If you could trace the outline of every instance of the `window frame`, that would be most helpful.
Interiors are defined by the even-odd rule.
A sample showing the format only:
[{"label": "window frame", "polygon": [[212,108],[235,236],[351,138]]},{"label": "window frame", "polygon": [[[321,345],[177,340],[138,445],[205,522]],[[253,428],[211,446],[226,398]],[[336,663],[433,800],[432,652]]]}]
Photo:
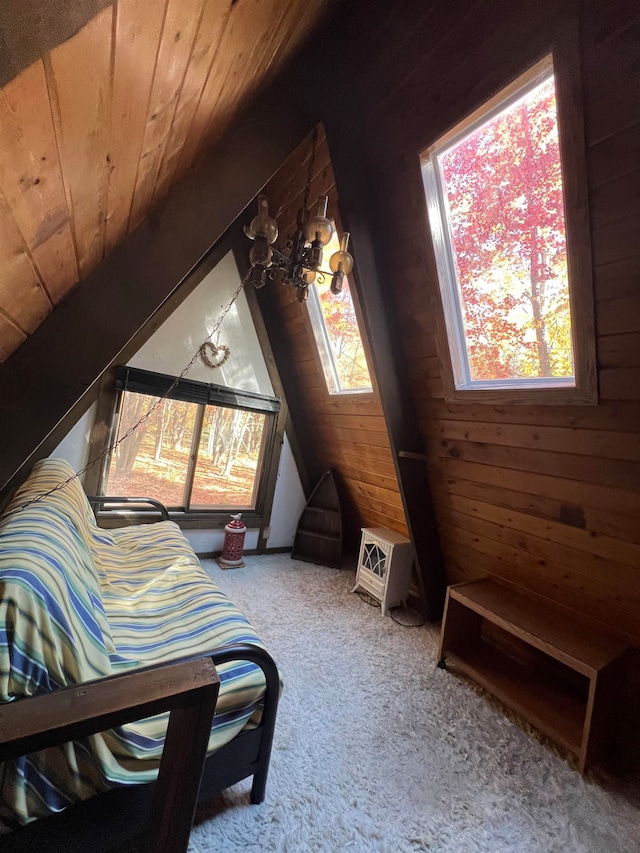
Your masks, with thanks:
[{"label": "window frame", "polygon": [[[309,295],[307,303],[308,312],[318,355],[327,387],[327,391],[330,396],[360,395],[373,393],[373,384],[365,388],[342,388],[338,374],[338,370],[321,303],[321,298],[315,281],[309,288]],[[356,314],[356,321],[364,356],[367,363],[367,367],[371,382],[371,372],[359,323]],[[327,380],[327,367],[329,370],[336,390],[331,389]],[[351,282],[348,283],[355,314],[355,306],[351,289]]]},{"label": "window frame", "polygon": [[[315,352],[329,397],[341,399],[352,395],[361,398],[375,393],[375,386],[371,356],[366,335],[363,331],[364,325],[357,296],[355,282],[356,260],[352,244],[349,249],[354,258],[354,269],[346,277],[352,302],[358,332],[371,384],[366,388],[341,388],[338,373],[338,367],[336,363],[320,299],[319,286],[329,286],[329,275],[319,276],[309,287],[309,295],[306,302],[307,314],[315,347]],[[331,198],[334,211],[332,218],[335,231],[340,239],[343,232],[335,198]],[[324,365],[327,364],[337,390],[331,390]],[[324,258],[323,267],[327,265],[328,257]]]},{"label": "window frame", "polygon": [[[180,379],[166,398],[198,405],[182,496],[191,496],[197,464],[197,458],[205,410],[208,405],[244,411],[258,412],[266,415],[257,472],[257,483],[254,487],[255,505],[251,509],[238,506],[207,508],[201,506],[169,508],[169,518],[186,529],[224,528],[232,513],[241,512],[246,526],[253,528],[262,527],[266,506],[273,500],[274,469],[279,463],[278,423],[282,409],[282,402],[279,398],[194,380]],[[107,416],[100,431],[104,437],[104,450],[115,441],[121,403],[124,391],[162,397],[175,381],[175,377],[128,366],[118,366],[108,387],[110,403]],[[114,506],[100,511],[97,516],[102,527],[121,526],[124,515],[131,524],[155,519],[153,510],[125,510],[121,507]],[[112,455],[110,451],[104,457],[100,469],[96,494],[104,496]]]},{"label": "window frame", "polygon": [[[598,401],[593,302],[593,289],[584,124],[581,107],[581,90],[574,39],[558,40],[544,56],[525,70],[422,151],[420,157],[427,211],[426,229],[433,251],[434,268],[440,296],[437,318],[437,339],[443,374],[445,399],[449,402],[466,402],[494,404],[513,403],[540,405],[553,404],[594,404]],[[544,78],[550,71],[554,74],[563,188],[574,371],[574,379],[558,377],[546,378],[543,385],[538,377],[507,380],[469,380],[464,368],[466,360],[466,340],[450,241],[448,234],[436,159],[438,153],[486,122],[506,108]]]}]

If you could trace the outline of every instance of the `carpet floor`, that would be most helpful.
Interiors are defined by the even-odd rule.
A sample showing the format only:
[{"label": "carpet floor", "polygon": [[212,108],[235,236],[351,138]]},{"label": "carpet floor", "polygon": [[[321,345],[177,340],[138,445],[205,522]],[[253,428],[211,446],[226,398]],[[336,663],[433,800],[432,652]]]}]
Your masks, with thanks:
[{"label": "carpet floor", "polygon": [[213,561],[203,561],[207,571],[252,621],[284,672],[285,688],[281,700],[266,801],[257,807],[249,803],[249,782],[240,783],[199,809],[189,848],[190,853],[249,851],[277,853],[331,853],[335,851],[437,851],[441,853],[633,853],[640,850],[640,788],[639,781],[584,778],[552,748],[508,719],[498,706],[455,675],[436,668],[438,633],[433,626],[404,628],[350,592],[355,575],[291,560],[287,554],[250,557],[243,568],[223,572]]}]

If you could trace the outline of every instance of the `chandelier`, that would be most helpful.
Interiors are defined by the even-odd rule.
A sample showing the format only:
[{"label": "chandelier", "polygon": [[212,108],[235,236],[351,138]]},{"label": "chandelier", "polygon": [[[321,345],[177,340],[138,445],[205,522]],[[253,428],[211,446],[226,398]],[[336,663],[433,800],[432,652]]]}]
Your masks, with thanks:
[{"label": "chandelier", "polygon": [[278,250],[273,246],[278,236],[278,224],[269,214],[267,195],[258,196],[258,212],[244,232],[254,243],[250,252],[251,268],[247,279],[257,288],[262,288],[269,280],[294,287],[298,301],[303,302],[308,298],[308,286],[317,279],[321,284],[327,277],[331,277],[330,291],[338,295],[342,289],[344,276],[349,274],[353,267],[353,258],[348,251],[349,233],[345,232],[342,236],[339,250],[332,255],[329,261],[330,272],[321,269],[323,258],[323,249],[331,240],[335,232],[333,224],[327,217],[328,196],[320,195],[314,215],[306,206],[306,193],[305,206],[298,211],[296,230]]},{"label": "chandelier", "polygon": [[329,260],[330,272],[321,269],[323,258],[323,249],[332,239],[335,233],[334,224],[327,217],[328,196],[320,195],[313,216],[308,203],[314,168],[319,127],[315,126],[312,135],[309,163],[302,208],[298,211],[296,230],[278,250],[273,245],[278,237],[278,224],[269,214],[267,195],[258,195],[258,212],[244,232],[254,243],[250,253],[251,268],[247,278],[257,289],[263,287],[269,280],[295,288],[298,301],[303,302],[308,299],[309,285],[316,281],[323,284],[327,276],[331,278],[330,291],[337,295],[342,289],[344,276],[349,274],[353,267],[353,258],[348,251],[349,233],[345,231],[340,241],[340,247]]}]

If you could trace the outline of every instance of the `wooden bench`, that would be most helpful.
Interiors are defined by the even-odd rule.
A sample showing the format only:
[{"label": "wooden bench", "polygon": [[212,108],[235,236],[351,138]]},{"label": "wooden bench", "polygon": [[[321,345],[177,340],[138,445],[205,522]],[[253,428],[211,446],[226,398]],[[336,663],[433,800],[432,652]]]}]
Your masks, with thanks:
[{"label": "wooden bench", "polygon": [[[577,756],[580,771],[601,758],[610,745],[613,732],[612,721],[626,646],[612,638],[564,616],[492,580],[485,579],[452,586],[448,589],[442,628],[438,665],[444,669],[449,661],[552,739]],[[489,640],[494,625],[505,632],[515,645],[524,645],[530,659],[519,661]]]}]

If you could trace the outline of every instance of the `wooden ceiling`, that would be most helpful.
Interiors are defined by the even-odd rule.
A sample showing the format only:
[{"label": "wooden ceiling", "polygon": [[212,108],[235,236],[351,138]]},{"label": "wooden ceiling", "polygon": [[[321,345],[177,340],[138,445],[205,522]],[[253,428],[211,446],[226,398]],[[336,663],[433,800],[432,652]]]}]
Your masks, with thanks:
[{"label": "wooden ceiling", "polygon": [[129,231],[133,230],[168,190],[221,137],[250,98],[268,82],[337,4],[334,0],[136,0],[118,0],[93,16],[74,36],[49,50],[0,89],[0,362],[7,358],[81,279],[85,278]]}]

